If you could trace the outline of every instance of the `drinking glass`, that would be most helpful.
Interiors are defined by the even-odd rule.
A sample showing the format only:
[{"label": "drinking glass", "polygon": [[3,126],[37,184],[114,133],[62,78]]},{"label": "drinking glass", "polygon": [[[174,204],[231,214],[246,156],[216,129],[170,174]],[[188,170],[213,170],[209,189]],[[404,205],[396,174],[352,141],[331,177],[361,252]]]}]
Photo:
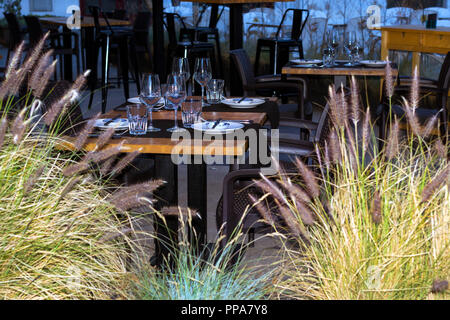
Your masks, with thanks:
[{"label": "drinking glass", "polygon": [[357,43],[356,42],[352,49],[352,58],[351,62],[353,65],[357,65],[360,63],[361,57],[363,53],[363,48]]},{"label": "drinking glass", "polygon": [[351,31],[347,33],[345,40],[344,47],[349,58],[349,63],[345,64],[347,66],[352,66],[354,65],[353,60],[353,52],[354,48],[356,45],[356,33],[353,31]]},{"label": "drinking glass", "polygon": [[188,80],[190,79],[191,75],[190,73],[189,62],[187,58],[179,57],[177,57],[173,59],[172,68],[172,73],[174,73],[180,75],[184,77],[186,82],[186,88],[188,88]]},{"label": "drinking glass", "polygon": [[184,77],[177,74],[170,74],[167,79],[167,89],[166,94],[167,100],[172,103],[172,107],[174,111],[175,115],[174,119],[175,123],[174,127],[167,129],[167,131],[172,132],[180,131],[181,130],[185,130],[178,126],[177,113],[178,109],[182,103],[186,98],[187,95],[186,90],[186,85]]},{"label": "drinking glass", "polygon": [[198,99],[187,99],[186,101],[182,103],[181,108],[182,114],[182,118],[183,126],[187,128],[192,128],[193,124],[199,122],[201,113],[202,107],[201,101]]},{"label": "drinking glass", "polygon": [[161,89],[159,77],[157,74],[144,74],[141,87],[141,93],[139,97],[140,101],[145,105],[146,105],[149,111],[150,119],[147,129],[148,132],[156,132],[161,130],[153,126],[152,118],[152,114],[153,108],[160,100],[162,96],[161,93]]},{"label": "drinking glass", "polygon": [[146,134],[147,130],[148,120],[148,112],[147,107],[143,104],[135,104],[126,106],[127,112],[127,116],[129,123],[129,133],[132,135],[142,135]]},{"label": "drinking glass", "polygon": [[201,86],[202,94],[202,107],[207,106],[208,106],[208,104],[204,102],[204,95],[205,87],[212,77],[212,74],[210,62],[209,58],[197,58],[195,63],[194,78],[200,85]]},{"label": "drinking glass", "polygon": [[223,95],[224,84],[224,80],[220,79],[212,79],[208,82],[207,87],[207,102],[210,104],[217,104],[221,102]]}]

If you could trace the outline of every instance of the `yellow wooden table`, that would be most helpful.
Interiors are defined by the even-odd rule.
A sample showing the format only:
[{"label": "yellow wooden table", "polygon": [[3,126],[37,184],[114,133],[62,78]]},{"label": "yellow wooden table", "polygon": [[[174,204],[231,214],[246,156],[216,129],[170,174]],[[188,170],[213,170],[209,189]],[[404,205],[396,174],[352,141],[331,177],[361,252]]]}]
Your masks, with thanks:
[{"label": "yellow wooden table", "polygon": [[413,55],[412,63],[413,67],[412,69],[414,72],[415,67],[419,68],[420,64],[420,53],[428,53],[447,54],[450,50],[450,27],[438,27],[435,29],[428,29],[419,25],[395,25],[391,26],[382,26],[380,29],[382,33],[381,56],[383,60],[387,59],[389,50],[410,51]]}]

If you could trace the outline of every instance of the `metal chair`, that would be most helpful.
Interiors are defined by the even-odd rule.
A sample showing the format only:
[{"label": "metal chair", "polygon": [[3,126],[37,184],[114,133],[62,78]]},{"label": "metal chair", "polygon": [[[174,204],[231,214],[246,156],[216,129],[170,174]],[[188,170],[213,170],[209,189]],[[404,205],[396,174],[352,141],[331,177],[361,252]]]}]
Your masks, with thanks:
[{"label": "metal chair", "polygon": [[[212,64],[213,72],[217,72],[217,68],[214,45],[212,43],[206,42],[195,41],[191,39],[187,41],[179,41],[177,36],[176,25],[176,20],[181,24],[181,29],[186,28],[186,26],[181,17],[176,13],[164,13],[164,25],[168,33],[169,42],[168,47],[170,59],[167,68],[169,69],[173,58],[179,56],[187,58],[191,60],[193,55],[198,56],[209,56]],[[218,76],[222,76],[219,73]]]},{"label": "metal chair", "polygon": [[[26,31],[21,28],[18,20],[16,15],[13,13],[4,12],[4,15],[8,25],[9,35],[9,43],[7,57],[6,61],[8,64],[11,53],[12,52],[14,52],[24,39],[24,34],[25,36]],[[25,45],[25,50],[28,50],[28,44]]]},{"label": "metal chair", "polygon": [[[215,41],[216,51],[218,62],[219,64],[220,74],[223,75],[223,62],[221,53],[220,38],[217,26],[225,8],[224,5],[219,12],[219,5],[204,5],[199,17],[194,27],[186,27],[180,29],[180,41],[184,41],[188,39],[192,41],[198,41],[207,42],[211,40]],[[199,26],[202,20],[202,18],[208,7],[211,7],[210,17],[208,26]]]},{"label": "metal chair", "polygon": [[[271,70],[273,70],[273,74],[277,74],[281,72],[281,67],[288,62],[290,50],[293,47],[297,49],[300,57],[302,60],[304,58],[303,45],[301,36],[309,16],[309,10],[303,9],[287,9],[284,13],[276,34],[276,38],[262,38],[258,39],[257,44],[255,63],[254,69],[256,74],[258,71],[261,52],[264,48],[268,48],[270,53],[270,60]],[[280,37],[284,21],[291,10],[293,13],[293,20],[290,31],[290,38],[285,39]]]},{"label": "metal chair", "polygon": [[[49,36],[49,42],[47,45],[47,49],[53,49],[53,57],[59,56],[60,60],[60,74],[63,79],[63,60],[65,55],[72,55],[76,56],[77,70],[78,75],[81,71],[80,66],[80,56],[79,37],[77,33],[71,32],[56,32],[52,31]],[[44,36],[44,32],[38,17],[29,15],[24,17],[27,27],[29,35],[29,39],[30,47],[35,47],[40,40]],[[63,37],[68,35],[73,38],[73,47],[65,47],[62,45],[63,41]]]},{"label": "metal chair", "polygon": [[[108,89],[109,83],[109,75],[110,53],[112,47],[118,48],[119,58],[120,63],[119,69],[121,70],[122,80],[124,88],[125,99],[129,99],[128,68],[128,59],[131,58],[134,65],[134,75],[137,86],[138,92],[140,92],[140,88],[136,53],[133,33],[128,30],[115,30],[111,27],[107,18],[101,11],[99,7],[91,6],[89,8],[93,16],[95,25],[95,42],[93,56],[96,62],[100,48],[102,49],[102,114],[106,111]],[[91,107],[93,99],[94,91],[96,87],[97,71],[96,63],[93,72],[93,76],[90,85],[91,94],[90,95],[89,108]],[[102,28],[100,24],[100,13],[105,20],[107,25],[107,28]]]}]

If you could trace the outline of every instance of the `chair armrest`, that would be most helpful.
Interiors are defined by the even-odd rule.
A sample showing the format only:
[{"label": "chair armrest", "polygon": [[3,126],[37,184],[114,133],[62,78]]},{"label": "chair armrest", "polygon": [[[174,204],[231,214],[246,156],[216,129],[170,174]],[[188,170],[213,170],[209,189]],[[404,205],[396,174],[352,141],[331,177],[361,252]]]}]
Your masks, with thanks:
[{"label": "chair armrest", "polygon": [[280,120],[280,126],[286,126],[304,129],[311,131],[317,130],[318,126],[318,123],[306,120],[293,118],[285,117],[281,117]]},{"label": "chair armrest", "polygon": [[289,82],[275,81],[273,82],[261,82],[249,87],[249,88],[256,89],[278,89],[289,88],[301,90],[298,84],[299,83]]}]

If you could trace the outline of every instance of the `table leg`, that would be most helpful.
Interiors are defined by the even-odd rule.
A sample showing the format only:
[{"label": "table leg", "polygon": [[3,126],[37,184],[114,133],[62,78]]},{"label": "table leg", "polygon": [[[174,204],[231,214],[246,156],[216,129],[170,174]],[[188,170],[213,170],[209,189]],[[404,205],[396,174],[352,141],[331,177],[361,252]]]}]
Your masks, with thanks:
[{"label": "table leg", "polygon": [[207,177],[206,164],[192,164],[194,163],[188,165],[188,207],[193,210],[197,210],[200,216],[200,219],[193,219],[193,227],[197,236],[196,240],[199,248],[206,243],[207,233]]},{"label": "table leg", "polygon": [[[72,54],[67,54],[65,55],[64,56],[64,79],[71,82],[73,81],[72,60]],[[66,33],[63,37],[63,44],[65,48],[72,48],[73,46],[72,41],[72,37],[70,34],[71,30],[69,30],[65,25],[62,30]]]},{"label": "table leg", "polygon": [[88,78],[88,84],[92,91],[95,89],[98,75],[97,72],[97,64],[95,58],[98,58],[98,52],[95,56],[95,43],[94,28],[89,27],[84,29],[82,33],[84,37],[83,41],[85,45],[85,57],[86,61],[85,63],[87,69],[92,70]]},{"label": "table leg", "polygon": [[153,8],[153,30],[154,68],[154,72],[158,74],[161,80],[165,79],[165,66],[166,68],[164,49],[164,34],[165,34],[163,26],[163,1],[159,0],[152,0]]},{"label": "table leg", "polygon": [[128,50],[129,46],[127,37],[122,37],[122,39],[120,39],[120,49],[119,47],[120,62],[121,72],[123,84],[125,99],[126,100],[128,100],[130,96],[129,95],[129,76],[128,78],[129,65],[128,60],[129,62],[129,57],[130,51]]},{"label": "table leg", "polygon": [[[155,178],[166,181],[166,184],[160,188],[155,193],[155,197],[159,200],[156,208],[157,210],[168,206],[176,206],[178,203],[178,167],[171,160],[171,155],[155,155]],[[155,223],[155,231],[157,238],[155,240],[155,255],[156,259],[155,264],[159,264],[163,261],[162,259],[167,258],[173,249],[178,243],[178,217],[165,217],[168,226],[165,226],[162,220],[155,215],[154,219]]]},{"label": "table leg", "polygon": [[414,76],[414,71],[417,67],[418,73],[420,70],[420,60],[421,56],[420,52],[412,52],[412,76]]},{"label": "table leg", "polygon": [[347,77],[345,76],[334,76],[334,84],[336,89],[340,88],[341,86],[345,87],[347,83]]},{"label": "table leg", "polygon": [[[230,50],[238,49],[243,47],[243,19],[242,4],[230,4]],[[240,85],[241,82],[239,78],[237,70],[230,57],[230,92],[232,96],[238,96],[242,95],[242,85]]]},{"label": "table leg", "polygon": [[383,60],[387,60],[388,58],[388,45],[387,47],[388,41],[388,32],[384,31],[382,31],[381,48],[381,59]]}]

